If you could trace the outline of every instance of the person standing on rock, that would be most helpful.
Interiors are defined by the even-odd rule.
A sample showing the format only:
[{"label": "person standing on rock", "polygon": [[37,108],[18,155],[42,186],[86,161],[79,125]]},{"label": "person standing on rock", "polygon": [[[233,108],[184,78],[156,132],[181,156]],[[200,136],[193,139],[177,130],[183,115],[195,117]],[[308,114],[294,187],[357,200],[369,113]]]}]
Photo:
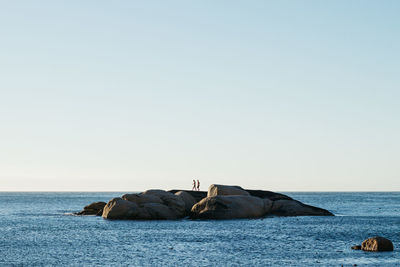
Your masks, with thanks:
[{"label": "person standing on rock", "polygon": [[200,183],[198,179],[197,180],[197,191],[200,191]]},{"label": "person standing on rock", "polygon": [[196,191],[196,182],[193,178],[193,182],[192,191]]}]

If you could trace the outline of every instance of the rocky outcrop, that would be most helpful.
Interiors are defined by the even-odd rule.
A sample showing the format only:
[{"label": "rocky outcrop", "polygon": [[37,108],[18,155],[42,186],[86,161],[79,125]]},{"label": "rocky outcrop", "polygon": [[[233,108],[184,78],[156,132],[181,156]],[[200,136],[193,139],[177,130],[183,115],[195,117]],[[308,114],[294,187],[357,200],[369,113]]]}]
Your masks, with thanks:
[{"label": "rocky outcrop", "polygon": [[209,186],[207,197],[211,197],[219,195],[242,195],[249,196],[250,194],[244,190],[244,189],[239,186],[231,186],[223,185],[213,184]]},{"label": "rocky outcrop", "polygon": [[202,200],[193,206],[190,217],[194,219],[229,219],[252,218],[258,218],[264,216],[270,209],[272,205],[271,201],[268,199],[262,199],[257,197],[241,195],[224,195],[220,196],[216,196],[208,197]]},{"label": "rocky outcrop", "polygon": [[272,207],[269,215],[286,216],[332,216],[334,215],[330,212],[324,209],[307,205],[295,200],[275,200],[277,201],[273,201]]},{"label": "rocky outcrop", "polygon": [[101,216],[103,211],[103,209],[106,204],[105,202],[95,202],[83,207],[85,208],[81,211],[74,214],[79,215],[92,215]]},{"label": "rocky outcrop", "polygon": [[189,215],[193,219],[224,219],[257,218],[268,216],[334,216],[328,211],[320,208],[307,205],[293,199],[286,195],[269,191],[257,190],[245,190],[238,186],[231,186],[214,184],[209,187],[209,192],[199,191],[193,191],[173,190],[169,191],[159,190],[148,190],[142,193],[132,194],[126,194],[119,198],[114,198],[107,203],[101,202],[92,203],[84,208],[84,210],[78,213],[80,215],[101,215],[106,219],[158,220],[170,220],[183,218]]},{"label": "rocky outcrop", "polygon": [[375,252],[389,251],[393,251],[394,247],[393,248],[393,244],[389,239],[383,238],[385,237],[375,236],[377,237],[368,238],[367,240],[363,241],[361,245],[361,249],[364,251]]}]

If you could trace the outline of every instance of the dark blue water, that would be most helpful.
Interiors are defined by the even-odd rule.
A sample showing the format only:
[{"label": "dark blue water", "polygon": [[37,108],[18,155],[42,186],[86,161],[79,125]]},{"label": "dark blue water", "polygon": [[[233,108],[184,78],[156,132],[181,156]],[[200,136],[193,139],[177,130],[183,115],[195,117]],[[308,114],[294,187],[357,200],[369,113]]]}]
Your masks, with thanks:
[{"label": "dark blue water", "polygon": [[[201,221],[182,220],[176,221],[111,221],[93,216],[72,216],[67,214],[81,210],[86,204],[96,201],[106,201],[123,193],[0,193],[0,266],[17,265],[41,266],[46,265],[101,266],[169,266],[187,266],[191,265],[208,266],[265,266],[269,265],[326,266],[354,265],[400,266],[400,192],[395,193],[286,193],[292,197],[306,203],[327,209],[340,216],[330,217],[273,217],[255,220]],[[380,235],[393,240],[395,252],[372,253],[350,250],[351,245],[360,244],[365,238]]]}]

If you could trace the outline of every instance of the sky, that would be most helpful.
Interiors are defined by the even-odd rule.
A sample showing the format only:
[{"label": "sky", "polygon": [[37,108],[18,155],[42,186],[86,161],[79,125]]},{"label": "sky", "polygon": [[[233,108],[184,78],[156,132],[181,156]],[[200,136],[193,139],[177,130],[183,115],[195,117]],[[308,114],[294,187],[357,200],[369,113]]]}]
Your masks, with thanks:
[{"label": "sky", "polygon": [[400,191],[400,181],[400,6],[400,1],[94,1],[0,1],[0,191],[139,191],[152,188],[169,189],[191,189],[192,179],[199,179],[203,190],[213,183],[239,185],[245,188],[278,191]]}]

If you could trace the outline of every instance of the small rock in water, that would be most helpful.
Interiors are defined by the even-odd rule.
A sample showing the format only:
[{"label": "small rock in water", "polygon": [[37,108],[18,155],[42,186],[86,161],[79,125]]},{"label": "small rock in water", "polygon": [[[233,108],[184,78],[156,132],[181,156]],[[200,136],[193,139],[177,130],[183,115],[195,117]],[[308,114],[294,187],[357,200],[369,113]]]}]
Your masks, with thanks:
[{"label": "small rock in water", "polygon": [[356,246],[352,246],[351,249],[356,250],[361,250],[361,245],[354,245]]},{"label": "small rock in water", "polygon": [[393,251],[393,244],[390,240],[383,237],[376,236],[376,237],[369,238],[366,240],[362,242],[361,249],[365,251],[375,252],[386,251]]}]

